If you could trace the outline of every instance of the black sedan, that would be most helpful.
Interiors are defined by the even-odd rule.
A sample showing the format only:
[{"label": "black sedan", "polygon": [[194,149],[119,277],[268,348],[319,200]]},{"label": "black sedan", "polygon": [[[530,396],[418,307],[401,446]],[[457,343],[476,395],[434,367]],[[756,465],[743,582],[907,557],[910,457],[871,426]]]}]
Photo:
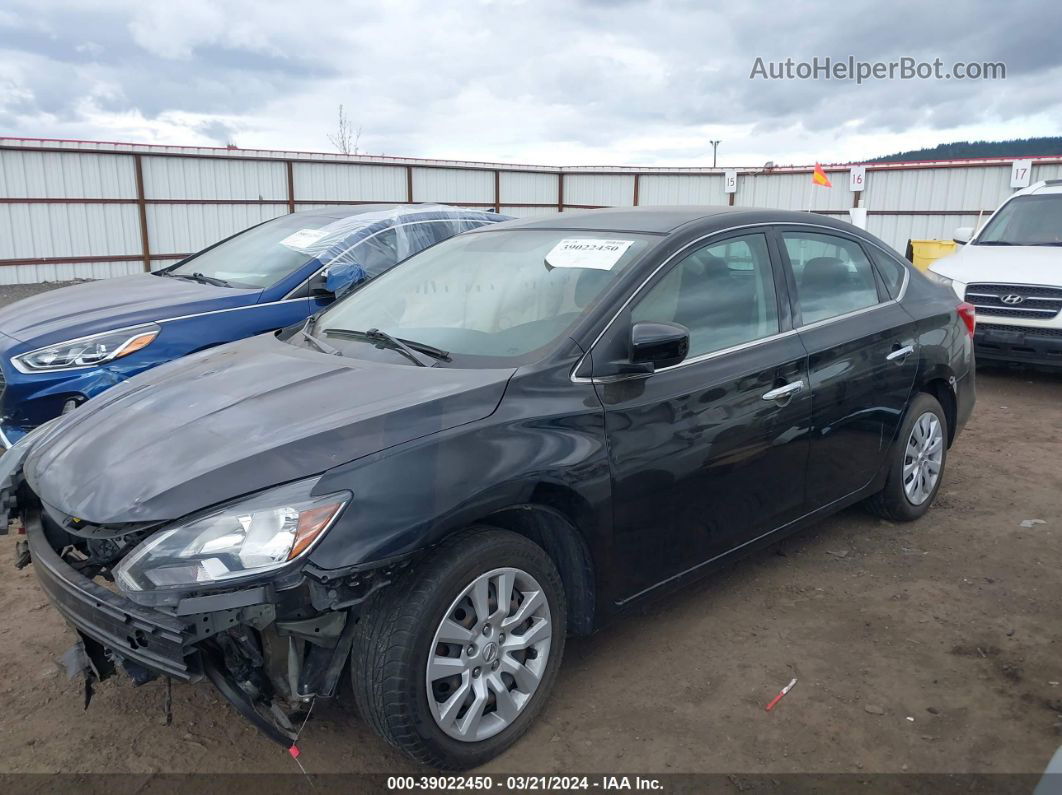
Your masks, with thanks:
[{"label": "black sedan", "polygon": [[444,769],[484,763],[514,742],[542,710],[557,675],[567,635],[590,633],[621,611],[857,502],[894,521],[916,520],[928,510],[941,485],[949,448],[974,406],[973,309],[914,270],[879,240],[847,224],[802,213],[731,208],[634,208],[575,213],[486,227],[429,248],[300,325],[196,354],[135,377],[33,433],[0,459],[0,505],[15,505],[27,533],[22,563],[32,558],[42,586],[79,635],[74,655],[90,684],[121,669],[139,683],[160,676],[187,682],[208,677],[240,711],[276,741],[292,744],[296,714],[317,698],[333,696],[348,668],[360,713],[383,737],[415,759]]}]

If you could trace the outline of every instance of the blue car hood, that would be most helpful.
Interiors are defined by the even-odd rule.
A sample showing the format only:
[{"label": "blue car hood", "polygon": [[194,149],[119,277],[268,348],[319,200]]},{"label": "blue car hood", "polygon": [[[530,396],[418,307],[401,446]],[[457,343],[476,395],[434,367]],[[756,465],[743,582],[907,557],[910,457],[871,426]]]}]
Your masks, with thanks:
[{"label": "blue car hood", "polygon": [[500,401],[513,369],[455,369],[382,363],[331,355],[291,345],[267,334],[204,351],[149,370],[113,388],[64,417],[29,449],[23,469],[28,482],[43,502],[67,514],[105,525],[173,520],[199,510],[268,487],[314,475],[378,451],[489,416]]},{"label": "blue car hood", "polygon": [[22,342],[39,341],[43,345],[100,332],[183,315],[254,304],[262,292],[257,289],[236,289],[203,284],[184,279],[157,276],[145,273],[84,283],[50,291],[18,301],[0,310],[0,332]]}]

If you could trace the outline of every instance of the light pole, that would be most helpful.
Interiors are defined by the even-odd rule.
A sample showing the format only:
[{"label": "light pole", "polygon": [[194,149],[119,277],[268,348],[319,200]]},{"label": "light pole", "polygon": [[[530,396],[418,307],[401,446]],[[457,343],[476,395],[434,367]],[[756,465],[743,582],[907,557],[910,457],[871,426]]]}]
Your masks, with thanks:
[{"label": "light pole", "polygon": [[717,152],[718,146],[721,142],[721,140],[709,140],[713,147],[713,169],[717,164]]}]

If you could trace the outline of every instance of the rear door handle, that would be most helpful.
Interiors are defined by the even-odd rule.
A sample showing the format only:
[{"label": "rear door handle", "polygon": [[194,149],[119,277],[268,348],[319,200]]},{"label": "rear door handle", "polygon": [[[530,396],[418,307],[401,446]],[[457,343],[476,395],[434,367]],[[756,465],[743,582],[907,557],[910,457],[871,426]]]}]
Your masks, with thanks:
[{"label": "rear door handle", "polygon": [[885,357],[887,361],[892,361],[901,360],[914,352],[913,346],[908,345],[901,348],[894,350]]},{"label": "rear door handle", "polygon": [[778,400],[784,400],[804,390],[806,384],[801,380],[786,384],[766,392],[762,395],[762,399],[767,401]]}]

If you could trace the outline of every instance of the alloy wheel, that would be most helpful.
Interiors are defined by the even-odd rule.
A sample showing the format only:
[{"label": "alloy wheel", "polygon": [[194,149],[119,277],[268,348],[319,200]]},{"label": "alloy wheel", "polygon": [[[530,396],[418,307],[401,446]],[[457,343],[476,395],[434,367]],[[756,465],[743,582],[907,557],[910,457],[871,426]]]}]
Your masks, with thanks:
[{"label": "alloy wheel", "polygon": [[549,657],[552,631],[550,608],[544,591],[534,577],[517,568],[501,568],[484,573],[471,582],[450,605],[434,635],[426,668],[427,695],[432,714],[439,728],[450,737],[465,742],[481,741],[497,734],[510,725],[531,701],[545,672]]},{"label": "alloy wheel", "polygon": [[933,492],[940,475],[944,450],[943,427],[937,416],[932,412],[923,412],[915,422],[906,446],[903,464],[902,482],[907,499],[914,505],[922,505]]}]

